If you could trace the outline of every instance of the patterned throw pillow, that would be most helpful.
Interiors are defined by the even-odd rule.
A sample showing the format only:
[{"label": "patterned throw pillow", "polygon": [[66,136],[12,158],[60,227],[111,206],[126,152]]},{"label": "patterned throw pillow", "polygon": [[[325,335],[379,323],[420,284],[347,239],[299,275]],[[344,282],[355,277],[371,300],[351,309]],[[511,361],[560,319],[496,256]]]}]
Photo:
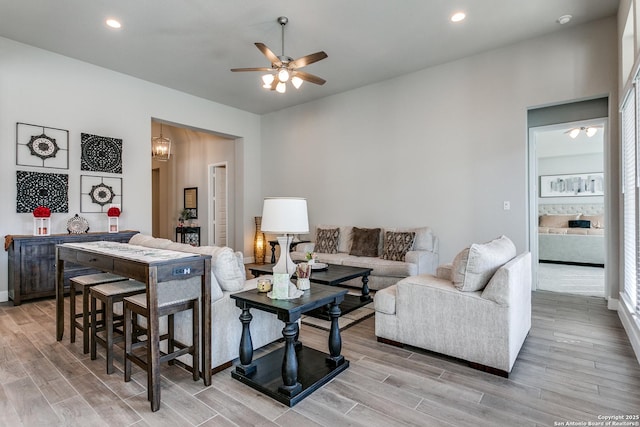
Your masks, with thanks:
[{"label": "patterned throw pillow", "polygon": [[381,228],[370,229],[353,227],[352,234],[352,245],[349,254],[355,256],[378,257],[378,248]]},{"label": "patterned throw pillow", "polygon": [[337,253],[338,244],[339,238],[339,228],[326,229],[322,229],[318,228],[316,234],[316,240],[314,250],[315,252],[333,254]]},{"label": "patterned throw pillow", "polygon": [[415,238],[415,232],[392,232],[388,231],[385,232],[382,259],[388,260],[403,261],[405,260],[405,256],[408,251],[412,249]]}]

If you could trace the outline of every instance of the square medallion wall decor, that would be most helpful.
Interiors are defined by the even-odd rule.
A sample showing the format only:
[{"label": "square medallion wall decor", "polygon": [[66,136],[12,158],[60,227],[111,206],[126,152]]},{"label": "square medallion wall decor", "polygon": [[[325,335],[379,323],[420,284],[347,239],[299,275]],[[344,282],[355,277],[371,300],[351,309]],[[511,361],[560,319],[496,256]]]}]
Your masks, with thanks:
[{"label": "square medallion wall decor", "polygon": [[62,169],[68,169],[69,151],[69,131],[67,130],[18,122],[16,125],[16,165]]},{"label": "square medallion wall decor", "polygon": [[51,212],[64,213],[68,212],[68,175],[64,174],[38,173],[38,172],[17,171],[17,202],[16,213],[32,213],[37,206],[44,206],[49,208]]},{"label": "square medallion wall decor", "polygon": [[99,172],[105,172],[117,174],[122,174],[122,140],[115,138],[99,136],[90,134],[81,133],[81,170]]},{"label": "square medallion wall decor", "polygon": [[93,176],[81,175],[80,191],[81,203],[81,212],[86,213],[106,213],[112,204],[120,205],[120,209],[122,209],[122,178]]}]

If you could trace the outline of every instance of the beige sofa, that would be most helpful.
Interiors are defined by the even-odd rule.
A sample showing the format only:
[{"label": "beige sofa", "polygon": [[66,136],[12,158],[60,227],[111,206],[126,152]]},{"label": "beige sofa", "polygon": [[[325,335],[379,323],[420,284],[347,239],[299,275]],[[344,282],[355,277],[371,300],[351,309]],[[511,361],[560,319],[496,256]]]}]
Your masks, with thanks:
[{"label": "beige sofa", "polygon": [[[258,279],[247,280],[243,262],[243,256],[241,252],[234,252],[231,248],[210,246],[195,247],[165,239],[138,234],[130,239],[129,243],[141,246],[208,255],[212,255],[211,290],[211,320],[212,366],[214,371],[230,366],[232,361],[238,357],[242,325],[239,319],[241,312],[235,305],[235,301],[228,296],[233,293],[256,288]],[[254,309],[250,328],[254,350],[281,338],[284,325],[275,315]],[[191,311],[175,314],[175,330],[176,338],[185,342],[190,342],[191,338]],[[191,367],[191,356],[183,356],[181,360]],[[187,279],[193,281],[199,289],[200,278]],[[166,327],[166,319],[161,319],[161,330]],[[182,286],[195,284],[184,284],[184,280]]]},{"label": "beige sofa", "polygon": [[468,361],[473,367],[504,376],[510,372],[531,325],[531,254],[526,252],[515,257],[515,246],[504,237],[482,245],[472,245],[456,257],[453,263],[439,267],[436,275],[422,275],[409,277],[375,294],[375,332],[379,341],[397,345],[406,344]]},{"label": "beige sofa", "polygon": [[[394,284],[402,278],[421,274],[434,273],[438,265],[439,241],[429,227],[403,228],[381,228],[375,256],[357,256],[352,254],[352,244],[353,226],[340,226],[318,225],[312,234],[316,238],[315,242],[298,244],[290,257],[295,261],[305,261],[307,253],[316,253],[318,262],[374,269],[369,277],[368,287],[373,290],[383,289]],[[384,259],[385,247],[385,236],[387,232],[394,233],[415,233],[415,237],[412,245],[401,260]],[[336,253],[317,252],[316,243],[319,230],[327,230],[329,229],[339,229],[339,234]],[[355,287],[363,286],[360,278],[345,283]]]}]

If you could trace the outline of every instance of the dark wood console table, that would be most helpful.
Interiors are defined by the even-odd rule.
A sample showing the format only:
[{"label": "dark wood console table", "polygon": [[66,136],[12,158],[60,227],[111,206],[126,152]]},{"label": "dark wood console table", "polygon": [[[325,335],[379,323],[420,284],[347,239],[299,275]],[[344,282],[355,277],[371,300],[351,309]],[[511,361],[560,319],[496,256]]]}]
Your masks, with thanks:
[{"label": "dark wood console table", "polygon": [[[147,338],[152,343],[159,342],[159,326],[157,285],[161,282],[186,279],[194,277],[201,277],[201,305],[200,309],[201,323],[201,344],[202,376],[206,387],[211,383],[211,256],[153,249],[145,250],[142,255],[133,251],[136,246],[111,242],[87,242],[83,244],[66,243],[56,246],[57,267],[56,272],[56,337],[58,341],[62,340],[64,332],[64,283],[65,264],[77,264],[131,278],[146,284],[147,306],[149,310]],[[149,388],[152,412],[160,408],[160,373],[159,369],[150,373]],[[160,345],[151,345],[150,357],[155,366],[159,366],[160,354]],[[192,369],[199,369],[195,365]]]},{"label": "dark wood console table", "polygon": [[[295,405],[348,367],[350,363],[341,354],[342,343],[338,323],[340,312],[340,304],[348,290],[315,284],[300,297],[290,300],[273,300],[264,293],[260,293],[255,289],[230,295],[242,311],[240,318],[243,327],[239,351],[240,363],[230,375],[236,379],[290,407]],[[284,346],[261,357],[254,361],[250,327],[252,316],[250,312],[251,308],[277,314],[278,318],[286,323],[282,333],[285,340]],[[299,336],[298,321],[302,314],[326,305],[330,305],[331,327],[328,340],[329,355],[305,346],[298,340]]]},{"label": "dark wood console table", "polygon": [[[27,300],[46,297],[54,297],[56,293],[55,273],[56,269],[56,245],[71,242],[103,241],[128,242],[138,231],[123,231],[118,233],[97,232],[78,234],[55,234],[48,236],[18,235],[11,235],[5,236],[5,248],[8,252],[8,289],[9,297],[16,306]],[[69,279],[76,276],[96,273],[100,271],[77,264],[68,264],[64,274],[64,283],[65,291],[69,286]]]}]

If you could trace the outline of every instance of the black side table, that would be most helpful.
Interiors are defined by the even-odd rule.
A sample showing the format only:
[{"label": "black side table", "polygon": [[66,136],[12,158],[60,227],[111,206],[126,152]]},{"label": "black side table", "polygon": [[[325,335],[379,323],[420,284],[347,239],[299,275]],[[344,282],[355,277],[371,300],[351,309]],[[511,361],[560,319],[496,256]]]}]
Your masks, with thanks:
[{"label": "black side table", "polygon": [[[343,300],[347,290],[314,283],[301,297],[289,300],[273,300],[264,293],[260,293],[255,289],[230,295],[242,312],[239,318],[242,324],[242,332],[239,350],[240,363],[231,373],[232,377],[269,396],[278,401],[291,407],[325,384],[349,366],[349,362],[340,354],[342,345],[338,323],[338,319],[341,314],[339,305]],[[250,330],[250,323],[253,317],[250,312],[252,308],[276,314],[286,324],[282,332],[285,340],[285,345],[253,361],[253,348]],[[326,305],[330,306],[331,327],[328,341],[329,355],[305,346],[298,340],[299,334],[298,321],[302,314]]]},{"label": "black side table", "polygon": [[177,242],[189,244],[193,246],[200,246],[200,226],[184,226],[182,227],[176,227],[175,234],[175,239]]}]

